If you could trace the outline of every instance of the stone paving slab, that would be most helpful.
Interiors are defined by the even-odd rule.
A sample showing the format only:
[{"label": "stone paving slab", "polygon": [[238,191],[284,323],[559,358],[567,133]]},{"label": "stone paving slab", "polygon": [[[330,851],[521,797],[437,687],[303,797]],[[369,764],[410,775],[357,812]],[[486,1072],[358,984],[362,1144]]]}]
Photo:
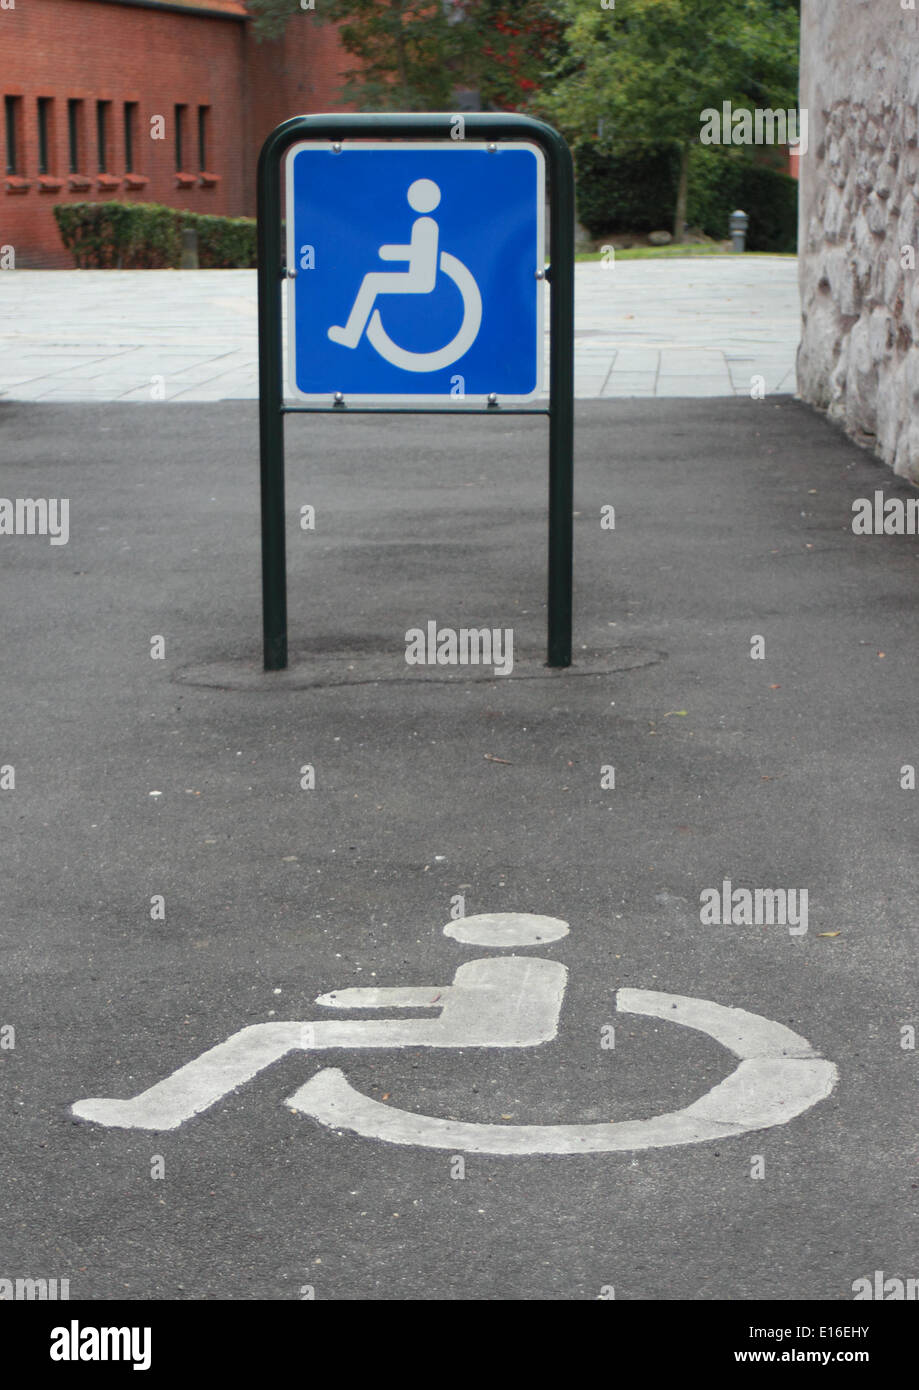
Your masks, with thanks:
[{"label": "stone paving slab", "polygon": [[[256,277],[254,271],[19,271],[0,276],[0,398],[25,401],[108,401],[256,399],[258,394]],[[800,321],[795,257],[723,257],[577,264],[575,274],[575,394],[580,398],[636,396],[725,396],[749,394],[752,376],[763,375],[767,393],[794,391],[794,368]]]}]

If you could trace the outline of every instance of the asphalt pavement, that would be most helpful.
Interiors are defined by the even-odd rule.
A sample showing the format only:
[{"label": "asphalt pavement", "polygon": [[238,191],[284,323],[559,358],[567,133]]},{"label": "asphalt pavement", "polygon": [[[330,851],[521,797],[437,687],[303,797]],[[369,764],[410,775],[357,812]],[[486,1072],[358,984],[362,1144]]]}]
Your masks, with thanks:
[{"label": "asphalt pavement", "polygon": [[[850,1300],[861,1276],[918,1276],[919,1152],[916,1136],[917,919],[915,915],[917,792],[901,788],[901,767],[916,763],[917,536],[853,536],[850,505],[857,496],[908,496],[908,487],[798,401],[768,398],[578,401],[576,415],[575,664],[567,673],[545,669],[546,428],[542,419],[294,418],[287,427],[291,672],[261,673],[256,405],[252,404],[0,404],[0,490],[5,498],[69,498],[68,544],[33,534],[0,537],[2,676],[2,817],[0,1277],[69,1278],[72,1299],[395,1300],[715,1300]],[[395,1046],[292,1051],[168,1131],[100,1124],[73,1114],[81,1098],[132,1098],[249,1025],[329,1018],[317,996],[349,988],[430,988],[423,1010],[373,1009],[375,1019],[434,1018],[462,963],[510,955],[444,935],[464,915],[531,913],[567,922],[567,936],[514,948],[514,957],[560,962],[569,972],[554,1037],[524,1046]],[[726,1080],[738,1059],[708,1032],[618,1008],[618,990],[668,993],[744,1010],[790,1028],[838,1071],[834,1087],[794,1117],[719,1138],[610,1152],[495,1154],[368,1137],[286,1103],[322,1067],[380,1106],[475,1126],[604,1126],[681,1111]],[[427,626],[513,630],[514,670],[407,665],[406,631]],[[808,929],[700,921],[700,895],[723,885],[808,891]]]}]

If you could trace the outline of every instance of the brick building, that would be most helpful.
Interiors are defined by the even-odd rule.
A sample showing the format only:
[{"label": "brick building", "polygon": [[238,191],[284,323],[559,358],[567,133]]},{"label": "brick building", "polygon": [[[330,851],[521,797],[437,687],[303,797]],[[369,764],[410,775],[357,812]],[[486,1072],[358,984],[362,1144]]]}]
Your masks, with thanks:
[{"label": "brick building", "polygon": [[162,203],[189,210],[229,215],[254,215],[255,168],[261,143],[273,127],[293,113],[346,109],[337,95],[342,73],[353,61],[340,47],[336,30],[308,10],[293,17],[282,40],[256,43],[243,0],[0,0],[0,88],[3,98],[3,147],[6,171],[0,204],[0,244],[13,246],[17,267],[69,266],[51,210],[56,202],[118,199]]}]

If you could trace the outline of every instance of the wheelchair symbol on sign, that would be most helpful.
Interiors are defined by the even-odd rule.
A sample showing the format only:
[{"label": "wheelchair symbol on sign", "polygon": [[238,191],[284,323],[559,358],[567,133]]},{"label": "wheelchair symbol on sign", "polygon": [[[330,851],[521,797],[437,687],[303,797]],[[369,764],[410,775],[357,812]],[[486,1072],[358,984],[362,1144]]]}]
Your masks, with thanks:
[{"label": "wheelchair symbol on sign", "polygon": [[[432,217],[421,215],[414,220],[409,244],[384,244],[377,249],[382,260],[408,262],[408,271],[390,273],[373,271],[365,274],[345,326],[329,326],[328,338],[346,348],[356,349],[366,329],[367,339],[382,358],[397,367],[411,372],[430,372],[447,367],[466,353],[477,337],[482,317],[481,295],[475,278],[461,261],[443,250],[438,255],[439,227]],[[379,309],[375,307],[378,297],[390,294],[430,294],[435,288],[438,268],[457,285],[463,300],[463,321],[456,335],[446,346],[432,352],[415,352],[404,349],[392,341],[384,329]],[[440,188],[432,179],[419,178],[408,187],[407,198],[412,209],[420,214],[432,212],[440,203]]]},{"label": "wheelchair symbol on sign", "polygon": [[[636,1121],[539,1125],[462,1122],[395,1108],[361,1094],[338,1068],[323,1068],[286,1100],[286,1105],[328,1127],[396,1144],[502,1155],[589,1153],[668,1147],[730,1137],[786,1123],[829,1095],[838,1079],[837,1067],[817,1054],[806,1039],[762,1015],[700,999],[637,989],[616,991],[617,1012],[671,1022],[707,1033],[740,1060],[732,1072],[698,1100],[679,1110]],[[178,1128],[291,1052],[375,1048],[532,1048],[555,1039],[567,981],[567,967],[546,957],[479,958],[460,965],[450,986],[349,988],[319,996],[315,1002],[326,1008],[344,1010],[438,1010],[437,1018],[262,1023],[245,1027],[132,1099],[88,1098],[72,1105],[74,1115],[105,1126],[158,1131]],[[500,949],[545,945],[568,934],[566,922],[522,912],[471,916],[448,924],[443,933],[462,943]]]}]

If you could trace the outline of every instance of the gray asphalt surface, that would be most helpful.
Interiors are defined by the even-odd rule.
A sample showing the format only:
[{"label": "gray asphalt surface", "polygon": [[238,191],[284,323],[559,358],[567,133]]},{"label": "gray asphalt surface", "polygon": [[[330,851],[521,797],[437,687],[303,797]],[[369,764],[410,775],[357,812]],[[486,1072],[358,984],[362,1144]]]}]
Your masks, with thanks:
[{"label": "gray asphalt surface", "polygon": [[[291,652],[302,680],[261,678],[256,406],[0,406],[0,493],[71,498],[70,543],[2,537],[2,763],[15,765],[16,790],[2,792],[2,1025],[15,1025],[15,1050],[0,1050],[0,1276],[70,1277],[73,1299],[296,1299],[306,1283],[319,1299],[595,1299],[611,1284],[618,1299],[848,1299],[861,1275],[918,1276],[917,1052],[901,1048],[901,1027],[917,1023],[916,795],[899,787],[900,765],[916,761],[917,537],[851,535],[852,499],[911,491],[800,403],[780,399],[578,402],[576,441],[575,669],[544,671],[546,429],[542,420],[294,419],[287,428]],[[519,910],[564,917],[572,933],[541,952],[571,968],[558,1039],[522,1052],[394,1050],[288,1058],[177,1131],[157,1135],[74,1122],[68,1107],[83,1096],[131,1096],[250,1022],[321,1017],[314,996],[343,986],[447,984],[471,951],[441,935],[457,892],[471,913]],[[691,995],[760,1012],[803,1033],[841,1072],[833,1095],[789,1124],[738,1138],[664,1150],[569,1157],[467,1157],[465,1180],[451,1179],[451,1155],[334,1133],[282,1103],[320,1065],[341,1065],[358,1089],[401,1108],[486,1122],[543,1123],[641,1118],[690,1103],[731,1071],[735,1061],[704,1034],[615,1013],[612,993],[621,985]],[[511,678],[437,680],[401,661],[407,627],[513,626],[518,660]],[[699,923],[699,893],[726,878],[738,886],[808,888],[809,930]],[[316,506],[315,532],[297,527],[302,504]],[[616,765],[616,790],[600,789],[601,765]],[[616,530],[600,529],[602,504],[616,505]],[[150,920],[153,894],[165,895],[166,921]],[[315,765],[316,789],[299,788],[302,764]],[[750,660],[752,635],[765,636],[766,660]],[[617,1024],[615,1051],[599,1046],[606,1023]],[[166,637],[165,660],[148,655],[155,634]],[[765,1178],[750,1178],[753,1155],[765,1156]]]}]

